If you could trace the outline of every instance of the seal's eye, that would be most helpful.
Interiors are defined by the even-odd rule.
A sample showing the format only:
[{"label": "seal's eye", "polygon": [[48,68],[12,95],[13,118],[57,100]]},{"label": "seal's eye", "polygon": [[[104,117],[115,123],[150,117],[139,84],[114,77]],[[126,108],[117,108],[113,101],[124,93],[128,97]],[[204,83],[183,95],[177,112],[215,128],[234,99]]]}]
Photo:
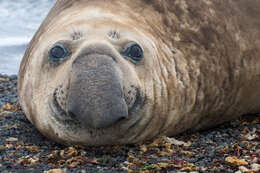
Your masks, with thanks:
[{"label": "seal's eye", "polygon": [[49,57],[52,62],[60,62],[66,59],[71,55],[70,51],[61,44],[56,44],[50,49],[49,53]]},{"label": "seal's eye", "polygon": [[127,58],[131,58],[131,60],[135,61],[133,62],[138,62],[142,60],[143,58],[144,57],[142,48],[136,43],[131,43],[133,44],[128,45],[127,49],[122,52],[123,56],[125,56]]}]

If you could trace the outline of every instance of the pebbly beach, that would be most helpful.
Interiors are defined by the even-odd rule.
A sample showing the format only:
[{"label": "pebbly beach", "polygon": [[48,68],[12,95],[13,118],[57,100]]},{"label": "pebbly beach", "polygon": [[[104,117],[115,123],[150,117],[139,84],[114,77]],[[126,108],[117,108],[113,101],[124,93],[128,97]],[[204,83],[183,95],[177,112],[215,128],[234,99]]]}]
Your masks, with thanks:
[{"label": "pebbly beach", "polygon": [[249,115],[243,116],[239,119],[206,131],[194,132],[189,132],[176,136],[173,138],[163,137],[141,144],[121,146],[112,146],[81,148],[77,146],[62,146],[44,137],[26,118],[20,107],[17,92],[17,75],[0,75],[0,160],[0,172],[42,172],[49,173],[53,172],[57,173],[62,172],[144,172],[235,172],[259,172],[260,168],[260,115]]}]

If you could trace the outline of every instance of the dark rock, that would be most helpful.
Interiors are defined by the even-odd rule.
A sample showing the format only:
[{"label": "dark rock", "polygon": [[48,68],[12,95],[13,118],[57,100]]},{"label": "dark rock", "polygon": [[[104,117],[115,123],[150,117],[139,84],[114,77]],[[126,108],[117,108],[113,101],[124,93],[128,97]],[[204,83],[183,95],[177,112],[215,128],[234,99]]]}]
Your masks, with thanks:
[{"label": "dark rock", "polygon": [[13,75],[9,76],[10,79],[13,80],[17,80],[17,75]]}]

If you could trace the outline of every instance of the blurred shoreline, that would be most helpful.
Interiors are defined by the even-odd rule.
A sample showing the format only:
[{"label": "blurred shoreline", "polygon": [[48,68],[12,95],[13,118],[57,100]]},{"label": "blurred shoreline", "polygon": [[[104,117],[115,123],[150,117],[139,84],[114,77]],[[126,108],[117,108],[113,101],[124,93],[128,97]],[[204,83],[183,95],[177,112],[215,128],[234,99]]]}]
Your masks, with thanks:
[{"label": "blurred shoreline", "polygon": [[13,1],[6,0],[2,0],[0,3],[0,49],[0,73],[9,75],[18,73],[20,62],[21,61],[27,46],[34,34],[45,17],[53,5],[56,0],[39,0],[35,1],[31,0],[11,0]]}]

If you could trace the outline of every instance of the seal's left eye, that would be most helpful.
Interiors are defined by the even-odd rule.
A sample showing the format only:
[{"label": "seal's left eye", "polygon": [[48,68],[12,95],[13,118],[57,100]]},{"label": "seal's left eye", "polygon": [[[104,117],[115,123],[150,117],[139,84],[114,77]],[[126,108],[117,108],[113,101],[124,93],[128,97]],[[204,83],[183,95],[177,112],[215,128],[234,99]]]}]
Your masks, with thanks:
[{"label": "seal's left eye", "polygon": [[71,54],[70,52],[64,45],[60,44],[56,44],[50,49],[49,53],[49,57],[52,62],[60,62],[64,60],[70,56]]},{"label": "seal's left eye", "polygon": [[136,43],[133,43],[129,45],[126,50],[121,53],[128,58],[132,58],[130,59],[134,61],[134,62],[138,62],[142,60],[144,56],[142,48]]}]

